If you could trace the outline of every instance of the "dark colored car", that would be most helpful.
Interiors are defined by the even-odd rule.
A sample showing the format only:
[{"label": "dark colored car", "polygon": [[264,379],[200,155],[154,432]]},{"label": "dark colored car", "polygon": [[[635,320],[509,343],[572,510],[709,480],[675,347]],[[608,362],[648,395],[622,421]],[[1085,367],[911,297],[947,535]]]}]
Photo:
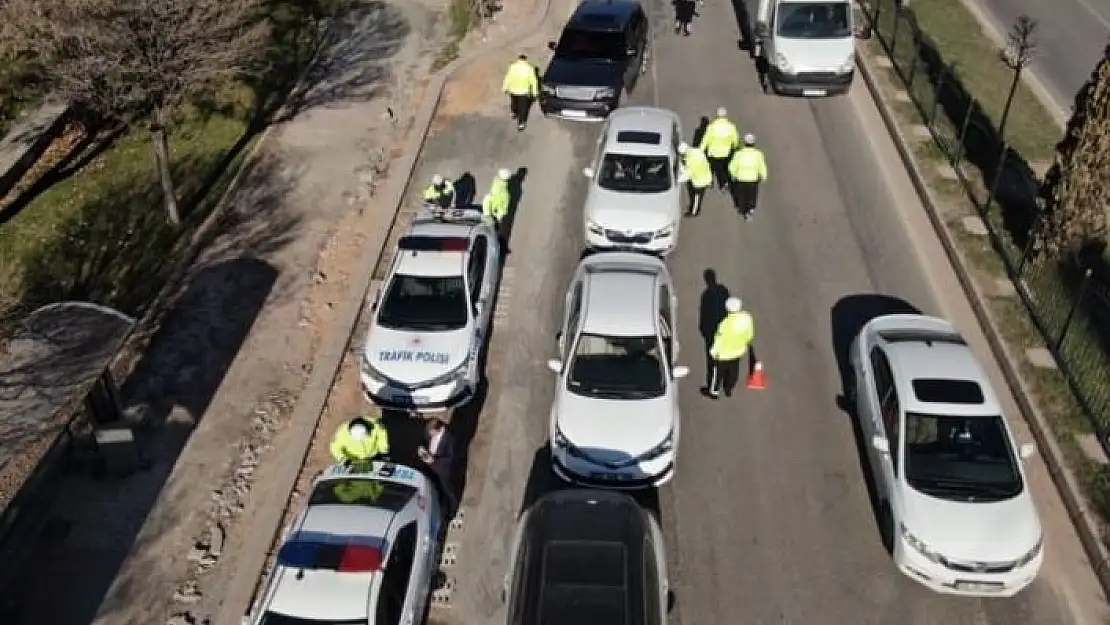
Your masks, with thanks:
[{"label": "dark colored car", "polygon": [[554,55],[542,77],[541,109],[545,115],[579,120],[601,120],[618,107],[623,93],[632,91],[649,64],[649,52],[646,44],[649,32],[647,12],[638,0],[583,0],[564,28],[558,41],[549,43]]},{"label": "dark colored car", "polygon": [[507,625],[534,625],[550,623],[665,625],[670,604],[664,547],[660,528],[654,517],[630,497],[619,492],[592,490],[562,490],[543,497],[524,513],[515,531],[511,554],[511,568],[505,579],[504,597],[508,604]]}]

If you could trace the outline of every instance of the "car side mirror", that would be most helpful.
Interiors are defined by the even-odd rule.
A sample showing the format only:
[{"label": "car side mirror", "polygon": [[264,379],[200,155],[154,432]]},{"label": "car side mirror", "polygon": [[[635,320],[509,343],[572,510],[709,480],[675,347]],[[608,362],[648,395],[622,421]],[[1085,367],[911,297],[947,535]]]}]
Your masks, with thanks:
[{"label": "car side mirror", "polygon": [[882,436],[876,435],[871,439],[871,444],[874,449],[880,453],[885,454],[890,453],[889,440]]},{"label": "car side mirror", "polygon": [[595,174],[595,172],[593,168],[589,167],[585,167],[582,171],[584,176],[588,178],[593,178]]},{"label": "car side mirror", "polygon": [[627,51],[627,56],[632,57],[636,56],[638,51],[634,48],[628,48]]},{"label": "car side mirror", "polygon": [[1022,459],[1029,459],[1033,457],[1036,453],[1037,449],[1036,445],[1032,443],[1026,443],[1021,445],[1019,449],[1019,453]]},{"label": "car side mirror", "polygon": [[672,368],[672,374],[675,379],[682,379],[688,376],[690,372],[690,368],[687,366],[679,365]]},{"label": "car side mirror", "polygon": [[507,602],[509,593],[510,583],[509,576],[507,575],[503,578],[503,582],[501,592],[501,599],[502,603]]},{"label": "car side mirror", "polygon": [[548,49],[552,50],[553,52],[557,47],[557,42],[555,41],[549,41],[547,44]]},{"label": "car side mirror", "polygon": [[557,373],[562,373],[563,363],[558,359],[549,359],[547,362],[547,366],[552,372]]}]

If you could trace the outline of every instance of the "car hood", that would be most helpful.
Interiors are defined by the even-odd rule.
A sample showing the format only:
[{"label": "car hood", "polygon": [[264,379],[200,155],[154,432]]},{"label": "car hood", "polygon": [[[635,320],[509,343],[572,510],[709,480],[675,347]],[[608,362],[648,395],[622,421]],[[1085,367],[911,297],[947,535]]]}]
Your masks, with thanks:
[{"label": "car hood", "polygon": [[651,450],[663,442],[674,429],[677,416],[674,405],[669,396],[646,400],[619,400],[587,398],[564,390],[557,401],[556,410],[556,424],[567,441],[594,459],[604,462],[617,462],[637,457]]},{"label": "car hood", "polygon": [[364,362],[369,365],[378,373],[394,381],[408,385],[424,382],[455,370],[467,361],[471,345],[471,332],[469,328],[442,332],[422,332],[398,331],[376,326],[367,336],[363,350]]},{"label": "car hood", "polygon": [[1035,508],[1026,490],[1012,499],[996,502],[968,502],[950,501],[923,494],[906,485],[904,489],[904,514],[902,520],[908,531],[931,549],[952,560],[979,562],[998,562],[1015,560],[1026,554],[1041,537],[1041,528]]},{"label": "car hood", "polygon": [[643,194],[616,192],[603,189],[594,183],[588,196],[585,208],[585,218],[606,228],[625,231],[629,230],[637,232],[657,230],[673,224],[679,220],[681,209],[678,197],[678,187],[674,186],[669,190],[661,193]]},{"label": "car hood", "polygon": [[850,55],[854,53],[854,39],[850,37],[842,39],[793,39],[777,37],[775,41],[776,50],[786,58],[796,72],[815,71],[834,71],[845,64]]},{"label": "car hood", "polygon": [[552,60],[544,74],[542,82],[546,85],[561,86],[618,87],[622,85],[622,76],[625,68],[623,63],[582,60],[570,60],[557,58]]}]

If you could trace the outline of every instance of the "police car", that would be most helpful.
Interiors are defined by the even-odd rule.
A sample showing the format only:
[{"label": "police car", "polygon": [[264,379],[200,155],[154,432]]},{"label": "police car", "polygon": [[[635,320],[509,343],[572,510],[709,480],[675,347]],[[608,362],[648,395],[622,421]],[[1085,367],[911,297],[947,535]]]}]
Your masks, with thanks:
[{"label": "police car", "polygon": [[473,398],[481,373],[481,356],[488,334],[500,273],[501,248],[494,224],[483,217],[479,207],[445,210],[426,208],[418,214],[407,233],[400,239],[391,267],[372,308],[372,321],[364,344],[360,368],[362,386],[369,400],[385,408],[434,412],[443,411],[463,405]]},{"label": "police car", "polygon": [[327,472],[315,481],[305,507],[285,533],[269,581],[249,615],[243,618],[244,625],[386,625],[419,623],[424,616],[438,568],[444,530],[443,509],[433,482],[414,468],[376,461],[367,473],[350,473],[341,469]]}]

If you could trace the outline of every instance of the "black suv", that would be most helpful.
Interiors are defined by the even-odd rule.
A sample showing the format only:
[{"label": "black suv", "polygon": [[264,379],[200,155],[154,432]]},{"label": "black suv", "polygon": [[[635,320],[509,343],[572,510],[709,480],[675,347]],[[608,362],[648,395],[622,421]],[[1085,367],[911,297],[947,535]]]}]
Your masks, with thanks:
[{"label": "black suv", "polygon": [[550,42],[549,46],[555,53],[543,76],[540,106],[545,115],[574,119],[603,119],[618,106],[623,91],[633,91],[640,76],[646,71],[649,61],[646,43],[649,31],[648,15],[638,0],[583,0],[571,17],[557,42]]}]

